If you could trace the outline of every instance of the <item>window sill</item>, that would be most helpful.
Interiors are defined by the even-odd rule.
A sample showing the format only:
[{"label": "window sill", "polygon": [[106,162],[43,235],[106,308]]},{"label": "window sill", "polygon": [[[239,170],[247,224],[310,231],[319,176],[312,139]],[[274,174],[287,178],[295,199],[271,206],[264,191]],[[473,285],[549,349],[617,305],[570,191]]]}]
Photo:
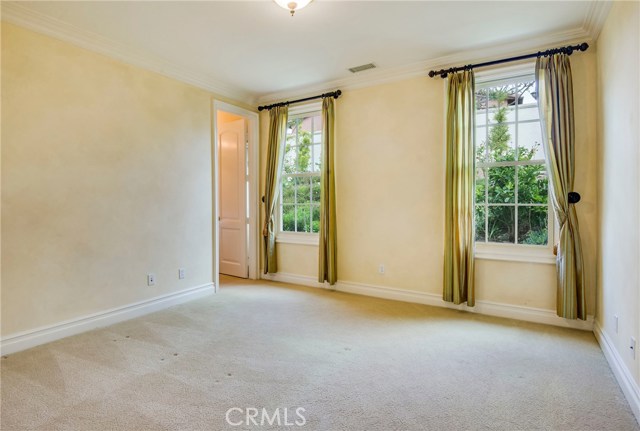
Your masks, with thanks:
[{"label": "window sill", "polygon": [[319,234],[303,233],[281,232],[276,235],[276,243],[293,244],[301,245],[318,246],[319,244]]},{"label": "window sill", "polygon": [[556,256],[548,249],[538,250],[526,248],[522,249],[523,246],[512,247],[508,246],[495,246],[497,247],[477,248],[474,254],[475,259],[486,260],[493,260],[519,262],[531,263],[552,264],[556,264]]}]

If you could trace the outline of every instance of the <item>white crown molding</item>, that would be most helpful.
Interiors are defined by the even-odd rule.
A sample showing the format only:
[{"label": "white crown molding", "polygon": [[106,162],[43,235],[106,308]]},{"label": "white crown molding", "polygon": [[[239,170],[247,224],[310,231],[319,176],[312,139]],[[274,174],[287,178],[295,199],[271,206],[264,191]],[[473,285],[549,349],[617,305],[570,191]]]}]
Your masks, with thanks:
[{"label": "white crown molding", "polygon": [[0,350],[2,355],[10,354],[70,336],[107,326],[154,312],[176,305],[210,295],[216,292],[213,282],[138,302],[50,325],[5,336],[0,341]]},{"label": "white crown molding", "polygon": [[256,95],[236,87],[222,83],[212,77],[186,69],[167,60],[135,49],[130,46],[109,39],[32,10],[15,2],[2,2],[2,20],[28,29],[72,44],[91,51],[99,53],[118,60],[177,80],[214,93],[219,96],[228,98],[252,105]]},{"label": "white crown molding", "polygon": [[597,40],[612,6],[612,1],[599,0],[592,2],[586,14],[582,28],[588,33],[591,40],[593,41]]},{"label": "white crown molding", "polygon": [[[544,50],[561,45],[574,44],[580,42],[593,42],[591,35],[593,29],[587,30],[582,26],[569,30],[520,40],[503,44],[488,46],[484,48],[462,51],[457,53],[393,68],[366,71],[349,77],[305,87],[282,91],[260,96],[257,101],[261,105],[269,104],[288,99],[303,97],[336,89],[349,90],[374,86],[421,76],[427,76],[429,69],[440,69],[465,64],[488,61],[501,57],[507,57],[527,54],[533,51]],[[593,7],[589,11],[590,16],[595,14]],[[597,15],[603,15],[601,11]],[[595,25],[595,21],[590,25]]]},{"label": "white crown molding", "polygon": [[333,287],[326,283],[319,283],[315,277],[286,273],[277,273],[275,274],[263,274],[262,278],[267,280],[333,290],[348,293],[406,302],[416,303],[465,311],[480,314],[545,324],[582,330],[593,331],[594,316],[588,316],[587,321],[563,319],[557,316],[556,311],[480,300],[476,301],[475,307],[469,307],[465,305],[457,305],[444,301],[440,294],[406,290],[382,286],[370,285],[356,282],[338,281]]},{"label": "white crown molding", "polygon": [[591,42],[595,41],[603,26],[612,4],[610,1],[597,0],[592,2],[585,16],[581,27],[565,31],[477,49],[464,51],[449,55],[401,66],[368,71],[344,78],[266,94],[258,95],[234,86],[225,84],[209,76],[186,69],[165,59],[136,50],[127,45],[109,39],[32,10],[15,2],[2,2],[2,20],[73,44],[81,47],[198,87],[224,97],[248,104],[267,104],[287,99],[301,97],[338,88],[345,90],[349,90],[379,85],[426,75],[429,69],[440,69],[464,63],[487,61],[500,56],[512,56],[524,54],[532,50],[542,50],[561,44],[566,44],[584,41]]}]

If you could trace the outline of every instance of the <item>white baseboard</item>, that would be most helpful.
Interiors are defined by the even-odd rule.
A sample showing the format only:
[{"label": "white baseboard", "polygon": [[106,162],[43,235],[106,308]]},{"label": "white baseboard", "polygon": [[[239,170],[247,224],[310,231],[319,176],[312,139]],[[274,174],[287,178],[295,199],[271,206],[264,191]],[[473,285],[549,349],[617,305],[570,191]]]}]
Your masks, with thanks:
[{"label": "white baseboard", "polygon": [[82,317],[61,322],[56,324],[38,328],[31,330],[9,335],[0,339],[0,352],[4,355],[13,353],[63,338],[137,317],[157,311],[215,293],[213,282],[202,285],[127,305],[107,310]]},{"label": "white baseboard", "polygon": [[319,283],[315,277],[286,273],[265,274],[261,277],[268,280],[314,287],[333,289],[337,291],[413,303],[417,303],[466,311],[481,314],[545,324],[589,331],[593,331],[593,316],[588,316],[587,321],[563,319],[557,316],[555,310],[550,310],[499,303],[489,301],[477,300],[475,307],[469,307],[463,304],[457,305],[444,301],[440,294],[413,291],[346,281],[338,281],[333,287],[326,283]]},{"label": "white baseboard", "polygon": [[594,334],[626,398],[638,422],[640,423],[640,388],[638,384],[634,379],[608,335],[603,331],[599,324],[595,321],[594,328]]}]

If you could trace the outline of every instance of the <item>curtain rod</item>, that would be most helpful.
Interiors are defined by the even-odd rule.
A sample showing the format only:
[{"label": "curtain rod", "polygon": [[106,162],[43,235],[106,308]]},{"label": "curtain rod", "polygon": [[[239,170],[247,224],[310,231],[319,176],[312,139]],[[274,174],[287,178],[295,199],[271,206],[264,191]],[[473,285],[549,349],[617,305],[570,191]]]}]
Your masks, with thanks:
[{"label": "curtain rod", "polygon": [[590,46],[584,42],[583,43],[571,46],[561,47],[524,55],[480,63],[476,64],[472,64],[434,71],[435,70],[430,71],[428,75],[432,78],[438,75],[442,78],[446,78],[448,74],[464,70],[469,70],[475,68],[488,66],[507,62],[511,62],[531,58],[554,55],[555,54],[562,53],[570,55],[575,51],[586,51]]},{"label": "curtain rod", "polygon": [[341,90],[337,90],[333,92],[325,93],[319,95],[291,101],[282,102],[269,105],[261,106],[258,107],[258,110],[261,111],[265,109],[269,110],[275,107],[284,106],[291,104],[296,103],[312,100],[320,98],[331,97],[338,98],[342,94]]}]

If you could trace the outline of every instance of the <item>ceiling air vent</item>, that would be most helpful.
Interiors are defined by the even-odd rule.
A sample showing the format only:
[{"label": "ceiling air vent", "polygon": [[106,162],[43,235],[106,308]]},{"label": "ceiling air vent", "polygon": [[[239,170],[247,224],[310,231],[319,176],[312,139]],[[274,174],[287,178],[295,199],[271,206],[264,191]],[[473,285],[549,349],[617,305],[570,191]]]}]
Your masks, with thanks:
[{"label": "ceiling air vent", "polygon": [[368,63],[370,64],[366,64],[354,67],[348,69],[350,72],[355,73],[361,72],[365,70],[372,69],[376,67],[373,63]]}]

